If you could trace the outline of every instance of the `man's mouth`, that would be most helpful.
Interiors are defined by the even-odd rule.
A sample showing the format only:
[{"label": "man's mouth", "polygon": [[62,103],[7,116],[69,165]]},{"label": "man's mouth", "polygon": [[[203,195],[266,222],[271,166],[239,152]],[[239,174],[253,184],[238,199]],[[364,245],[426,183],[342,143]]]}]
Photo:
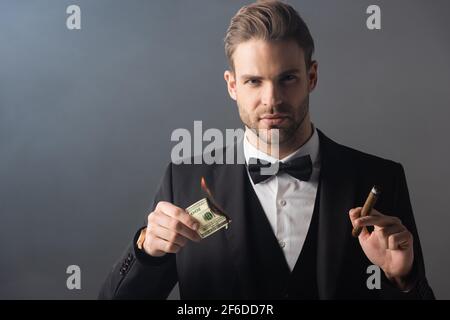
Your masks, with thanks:
[{"label": "man's mouth", "polygon": [[285,114],[267,114],[260,117],[260,121],[264,124],[268,126],[277,125],[279,125],[286,121],[288,118],[289,117]]}]

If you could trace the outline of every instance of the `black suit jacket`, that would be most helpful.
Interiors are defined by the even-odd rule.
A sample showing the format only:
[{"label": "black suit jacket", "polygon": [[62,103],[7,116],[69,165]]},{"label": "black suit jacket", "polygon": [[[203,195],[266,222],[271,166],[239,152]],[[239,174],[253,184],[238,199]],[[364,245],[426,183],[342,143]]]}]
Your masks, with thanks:
[{"label": "black suit jacket", "polygon": [[[403,167],[398,163],[363,153],[339,144],[328,138],[319,130],[321,165],[319,218],[317,248],[317,286],[320,299],[374,298],[379,299],[433,299],[433,293],[426,280],[422,252],[411,206]],[[198,243],[189,242],[178,254],[168,254],[160,258],[150,257],[135,247],[138,232],[124,255],[114,266],[103,285],[99,297],[105,299],[165,299],[178,281],[181,299],[244,299],[263,298],[255,289],[256,281],[264,281],[265,276],[250,268],[252,256],[247,239],[245,216],[244,184],[248,178],[244,164],[229,165],[225,164],[185,164],[177,165],[170,163],[167,168],[151,210],[162,200],[171,202],[180,207],[185,208],[203,197],[199,186],[201,176],[205,177],[217,201],[233,220],[228,230],[223,229]],[[382,271],[382,289],[368,290],[366,283],[368,276],[366,269],[371,263],[365,256],[357,240],[351,236],[352,225],[347,212],[353,207],[362,206],[373,184],[380,186],[384,192],[374,208],[385,214],[398,216],[414,237],[414,249],[415,259],[413,273],[417,285],[408,293],[401,292],[386,279]],[[231,149],[243,164],[242,140],[235,145],[221,151],[225,152]]]}]

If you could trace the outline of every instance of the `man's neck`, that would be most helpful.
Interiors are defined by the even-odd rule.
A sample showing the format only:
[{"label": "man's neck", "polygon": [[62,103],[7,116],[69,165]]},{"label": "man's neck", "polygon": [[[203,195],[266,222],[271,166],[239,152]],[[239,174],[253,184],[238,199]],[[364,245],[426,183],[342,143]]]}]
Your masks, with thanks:
[{"label": "man's neck", "polygon": [[248,140],[254,147],[263,152],[273,157],[278,159],[282,159],[286,157],[298,149],[306,143],[311,137],[313,133],[313,130],[311,122],[309,122],[305,125],[299,127],[295,135],[289,140],[279,144],[278,156],[275,148],[271,145],[265,143],[262,139],[257,137],[253,132],[250,135]]}]

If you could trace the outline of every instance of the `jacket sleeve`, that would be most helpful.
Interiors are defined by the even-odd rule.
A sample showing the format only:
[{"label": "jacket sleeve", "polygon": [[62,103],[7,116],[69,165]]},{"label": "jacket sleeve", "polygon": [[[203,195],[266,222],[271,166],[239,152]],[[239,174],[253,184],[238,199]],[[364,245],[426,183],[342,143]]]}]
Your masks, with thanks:
[{"label": "jacket sleeve", "polygon": [[383,290],[381,290],[382,298],[385,299],[435,299],[434,294],[426,279],[424,261],[418,233],[414,218],[407,185],[405,173],[402,164],[397,164],[398,167],[397,172],[395,199],[394,210],[393,212],[398,215],[404,225],[413,234],[414,258],[414,262],[413,269],[411,273],[410,279],[415,285],[409,292],[402,292],[397,288],[383,275],[382,284]]},{"label": "jacket sleeve", "polygon": [[[125,251],[121,258],[115,264],[104,282],[99,294],[99,299],[166,299],[177,282],[178,281],[175,254],[167,254],[161,257],[153,257],[138,249],[136,244],[141,228],[135,235],[132,242]],[[151,212],[159,201],[165,201],[172,202],[172,166],[171,162],[167,167],[152,205]]]}]

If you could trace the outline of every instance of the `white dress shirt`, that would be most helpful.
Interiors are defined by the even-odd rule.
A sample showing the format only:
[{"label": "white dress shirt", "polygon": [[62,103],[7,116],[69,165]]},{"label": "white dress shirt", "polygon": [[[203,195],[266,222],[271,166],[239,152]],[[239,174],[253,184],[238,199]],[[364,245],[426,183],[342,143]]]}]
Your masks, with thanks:
[{"label": "white dress shirt", "polygon": [[[289,155],[279,161],[285,162],[294,158],[303,156],[309,154],[313,165],[313,169],[311,177],[309,181],[301,181],[286,173],[280,173],[258,184],[254,184],[247,169],[248,175],[256,194],[269,221],[273,231],[284,253],[288,266],[292,272],[304,244],[313,214],[316,195],[318,187],[320,167],[319,138],[316,128],[313,125],[313,133],[309,140],[301,147]],[[254,147],[248,140],[248,135],[251,133],[247,127],[243,141],[244,154],[247,165],[251,157],[268,161],[273,163],[279,160],[270,156]]]}]

